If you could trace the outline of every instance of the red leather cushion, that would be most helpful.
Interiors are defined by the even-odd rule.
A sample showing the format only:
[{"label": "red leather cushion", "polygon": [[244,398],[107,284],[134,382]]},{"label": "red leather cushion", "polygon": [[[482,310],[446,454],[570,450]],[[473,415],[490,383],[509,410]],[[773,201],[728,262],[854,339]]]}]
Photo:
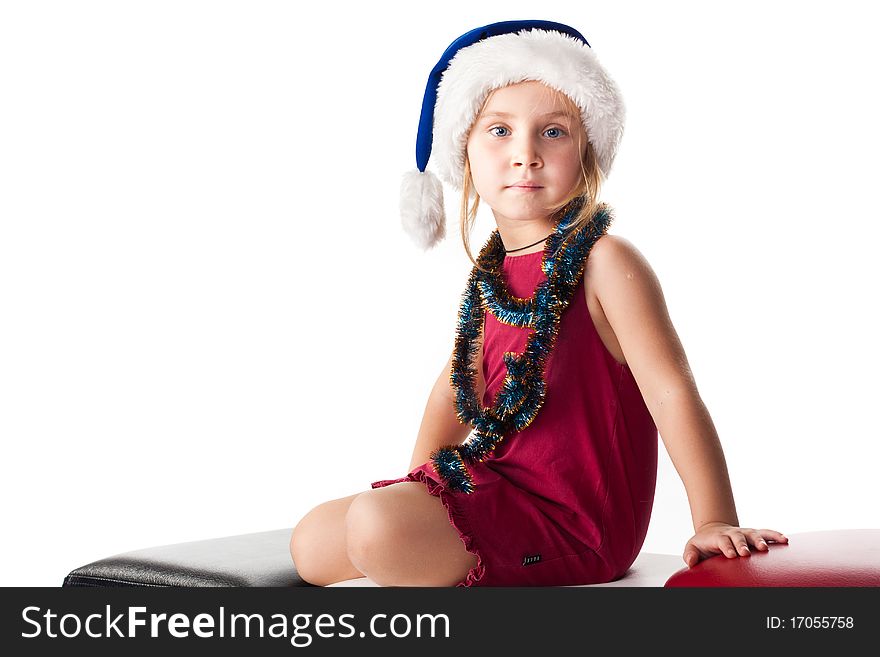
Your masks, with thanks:
[{"label": "red leather cushion", "polygon": [[785,535],[790,539],[788,543],[768,543],[769,550],[765,552],[750,547],[751,556],[730,558],[722,554],[703,560],[692,568],[683,567],[667,580],[666,587],[880,587],[880,529],[845,529]]}]

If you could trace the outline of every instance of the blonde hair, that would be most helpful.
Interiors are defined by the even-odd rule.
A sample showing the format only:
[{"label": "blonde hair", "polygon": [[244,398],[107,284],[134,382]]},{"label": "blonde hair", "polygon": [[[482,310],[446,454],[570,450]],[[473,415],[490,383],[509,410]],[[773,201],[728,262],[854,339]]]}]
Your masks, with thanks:
[{"label": "blonde hair", "polygon": [[[581,158],[582,177],[567,197],[553,208],[551,216],[553,223],[557,224],[564,214],[565,207],[579,196],[584,200],[580,210],[567,229],[566,233],[575,232],[590,223],[600,207],[598,198],[604,177],[599,167],[593,146],[587,138],[586,150]],[[480,202],[479,194],[474,186],[468,157],[465,153],[460,211],[460,226],[463,245],[466,253],[475,267],[482,271],[487,271],[477,263],[471,251],[470,240]],[[554,89],[547,89],[559,99],[581,120],[581,111],[568,96]],[[487,96],[474,121],[476,123],[496,89]],[[578,131],[578,153],[582,153],[583,145],[581,141],[582,131]],[[474,203],[470,205],[470,195],[474,195]]]}]

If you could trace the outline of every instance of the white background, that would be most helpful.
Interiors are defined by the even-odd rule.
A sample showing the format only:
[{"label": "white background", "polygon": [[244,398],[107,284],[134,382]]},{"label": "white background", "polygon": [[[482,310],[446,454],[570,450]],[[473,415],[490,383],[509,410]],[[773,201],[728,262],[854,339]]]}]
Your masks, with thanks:
[{"label": "white background", "polygon": [[[0,11],[0,420],[2,443],[2,585],[57,585],[75,567],[116,553],[156,545],[291,527],[312,507],[406,473],[428,393],[452,347],[458,302],[470,267],[457,234],[457,197],[448,189],[449,238],[424,254],[403,235],[397,211],[399,176],[413,167],[416,130],[427,75],[450,41],[472,28],[500,20],[540,18],[571,24],[584,34],[621,89],[627,105],[627,130],[603,197],[616,211],[612,232],[627,238],[647,257],[662,283],[670,312],[724,447],[742,526],[797,532],[880,526],[877,498],[877,224],[878,123],[876,19],[862,2],[557,2],[548,14],[519,1],[420,3],[150,2],[3,2]],[[645,551],[680,555],[693,529],[685,490],[661,443],[657,491]],[[477,250],[495,224],[487,208],[472,238]]]}]

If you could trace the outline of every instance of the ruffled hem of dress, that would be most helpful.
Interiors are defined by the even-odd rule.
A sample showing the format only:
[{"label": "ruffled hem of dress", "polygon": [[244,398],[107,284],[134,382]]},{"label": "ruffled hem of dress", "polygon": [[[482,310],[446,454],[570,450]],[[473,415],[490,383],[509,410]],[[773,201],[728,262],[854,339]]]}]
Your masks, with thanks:
[{"label": "ruffled hem of dress", "polygon": [[420,481],[426,484],[429,494],[438,497],[446,509],[450,522],[457,532],[467,551],[477,557],[477,564],[470,569],[464,579],[456,584],[456,587],[470,587],[480,581],[485,576],[485,569],[483,557],[475,542],[470,524],[466,515],[458,505],[455,497],[446,488],[443,484],[431,478],[420,468],[403,477],[396,479],[376,481],[371,484],[372,489],[398,483],[412,481]]}]

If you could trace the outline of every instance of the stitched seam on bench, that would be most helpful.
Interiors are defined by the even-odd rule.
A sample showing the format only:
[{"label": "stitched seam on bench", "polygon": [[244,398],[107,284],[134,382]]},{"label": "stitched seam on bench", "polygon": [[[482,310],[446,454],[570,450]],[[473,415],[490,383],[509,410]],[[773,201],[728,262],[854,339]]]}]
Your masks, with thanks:
[{"label": "stitched seam on bench", "polygon": [[83,580],[98,580],[107,582],[111,582],[127,584],[131,584],[135,586],[152,587],[171,587],[168,585],[136,582],[132,580],[126,580],[88,575],[74,575],[67,578],[74,581]]}]

